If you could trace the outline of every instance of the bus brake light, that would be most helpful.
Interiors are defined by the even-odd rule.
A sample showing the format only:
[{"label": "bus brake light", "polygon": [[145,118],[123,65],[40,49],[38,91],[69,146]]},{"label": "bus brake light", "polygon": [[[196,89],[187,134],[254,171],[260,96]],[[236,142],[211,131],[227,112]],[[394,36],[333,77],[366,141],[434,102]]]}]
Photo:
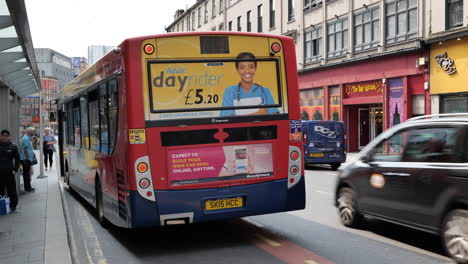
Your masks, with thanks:
[{"label": "bus brake light", "polygon": [[146,178],[144,178],[140,180],[139,183],[140,187],[143,189],[145,189],[149,187],[150,185],[150,181]]},{"label": "bus brake light", "polygon": [[277,53],[280,52],[281,48],[280,44],[276,42],[271,45],[271,49],[273,53]]},{"label": "bus brake light", "polygon": [[150,55],[154,53],[155,49],[155,47],[151,44],[147,44],[144,46],[144,50],[145,54]]},{"label": "bus brake light", "polygon": [[148,169],[148,165],[146,163],[142,162],[138,164],[137,167],[138,172],[143,173],[145,173]]}]

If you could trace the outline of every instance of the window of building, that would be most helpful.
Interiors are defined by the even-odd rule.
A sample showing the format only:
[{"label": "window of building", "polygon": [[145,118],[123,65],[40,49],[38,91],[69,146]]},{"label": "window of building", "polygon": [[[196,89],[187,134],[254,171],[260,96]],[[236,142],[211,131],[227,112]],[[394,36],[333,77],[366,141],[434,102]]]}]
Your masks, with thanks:
[{"label": "window of building", "polygon": [[232,21],[229,21],[228,24],[228,31],[232,31]]},{"label": "window of building", "polygon": [[219,12],[220,14],[223,13],[224,3],[224,2],[225,1],[221,0],[218,2],[220,3],[219,6]]},{"label": "window of building", "polygon": [[238,16],[237,19],[237,31],[241,31],[241,16]]},{"label": "window of building", "polygon": [[192,12],[192,26],[191,24],[192,31],[195,31],[195,12]]},{"label": "window of building", "polygon": [[447,12],[446,16],[447,20],[446,28],[448,29],[461,26],[463,25],[463,0],[447,0],[447,6],[446,8]]},{"label": "window of building", "polygon": [[204,23],[206,24],[208,21],[208,2],[207,0],[204,4]]},{"label": "window of building", "polygon": [[216,31],[216,26],[212,26],[214,27],[211,27],[211,31]]},{"label": "window of building", "polygon": [[305,63],[309,63],[319,61],[322,56],[322,49],[323,51],[322,44],[322,27],[320,26],[315,26],[308,30],[306,30],[304,38],[305,38],[305,48],[304,46],[305,52],[304,61]]},{"label": "window of building", "polygon": [[189,32],[191,28],[190,21],[190,15],[188,15],[187,18],[187,24],[186,22],[187,27],[186,29],[188,33]]},{"label": "window of building", "polygon": [[275,0],[270,0],[269,3],[270,4],[269,8],[269,24],[270,28],[274,28],[275,26]]},{"label": "window of building", "polygon": [[464,113],[468,112],[468,95],[466,94],[460,94],[458,95],[450,95],[442,96],[441,99],[441,107],[440,112],[443,113]]},{"label": "window of building", "polygon": [[380,36],[379,13],[379,5],[371,8],[365,9],[361,12],[354,14],[354,50],[357,51],[368,50],[366,49],[376,48],[379,43]]},{"label": "window of building", "polygon": [[222,23],[220,23],[218,29],[220,30],[218,31],[223,31],[224,29],[224,24]]},{"label": "window of building", "polygon": [[259,32],[259,33],[263,32],[263,12],[262,5],[258,5],[257,10],[257,32]]},{"label": "window of building", "polygon": [[247,32],[251,32],[251,23],[252,25],[251,20],[251,12],[250,9],[247,13],[247,19],[246,17],[247,21]]},{"label": "window of building", "polygon": [[417,0],[386,0],[386,43],[391,44],[413,39],[417,37]]},{"label": "window of building", "polygon": [[348,48],[348,18],[343,18],[345,19],[341,19],[331,22],[329,22],[327,26],[328,28],[327,36],[328,38],[327,47],[328,53],[328,57],[334,57],[346,55]]},{"label": "window of building", "polygon": [[288,0],[288,21],[290,21],[294,20],[294,0]]},{"label": "window of building", "polygon": [[212,0],[212,18],[215,18],[216,16],[216,0]]},{"label": "window of building", "polygon": [[201,7],[199,7],[198,10],[198,27],[201,27]]}]

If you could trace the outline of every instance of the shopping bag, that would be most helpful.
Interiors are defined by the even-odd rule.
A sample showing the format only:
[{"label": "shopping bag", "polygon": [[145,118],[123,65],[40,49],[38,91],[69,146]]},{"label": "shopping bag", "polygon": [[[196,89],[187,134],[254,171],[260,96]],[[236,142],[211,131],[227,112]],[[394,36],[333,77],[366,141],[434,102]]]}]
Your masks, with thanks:
[{"label": "shopping bag", "polygon": [[7,196],[2,196],[0,199],[0,215],[10,214],[10,198]]}]

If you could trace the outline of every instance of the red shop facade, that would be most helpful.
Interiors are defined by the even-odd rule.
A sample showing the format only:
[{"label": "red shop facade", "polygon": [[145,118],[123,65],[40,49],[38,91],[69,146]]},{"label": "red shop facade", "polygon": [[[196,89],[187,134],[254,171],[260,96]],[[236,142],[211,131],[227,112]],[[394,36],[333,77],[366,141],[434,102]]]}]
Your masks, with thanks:
[{"label": "red shop facade", "polygon": [[300,103],[303,120],[337,120],[345,122],[347,143],[347,152],[353,152],[358,151],[383,131],[414,116],[430,113],[430,98],[427,84],[429,79],[428,64],[428,53],[424,51],[393,55],[315,69],[299,71]]}]

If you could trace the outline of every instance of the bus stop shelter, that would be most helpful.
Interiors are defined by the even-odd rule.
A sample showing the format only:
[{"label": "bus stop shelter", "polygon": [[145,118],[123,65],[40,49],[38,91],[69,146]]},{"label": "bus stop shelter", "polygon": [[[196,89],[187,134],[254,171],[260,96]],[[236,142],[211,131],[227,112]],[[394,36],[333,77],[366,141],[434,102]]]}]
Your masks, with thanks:
[{"label": "bus stop shelter", "polygon": [[20,125],[21,103],[22,98],[37,93],[41,90],[41,85],[28,20],[24,0],[0,0],[0,130],[5,129],[10,130],[12,138],[15,142],[18,142]]}]

